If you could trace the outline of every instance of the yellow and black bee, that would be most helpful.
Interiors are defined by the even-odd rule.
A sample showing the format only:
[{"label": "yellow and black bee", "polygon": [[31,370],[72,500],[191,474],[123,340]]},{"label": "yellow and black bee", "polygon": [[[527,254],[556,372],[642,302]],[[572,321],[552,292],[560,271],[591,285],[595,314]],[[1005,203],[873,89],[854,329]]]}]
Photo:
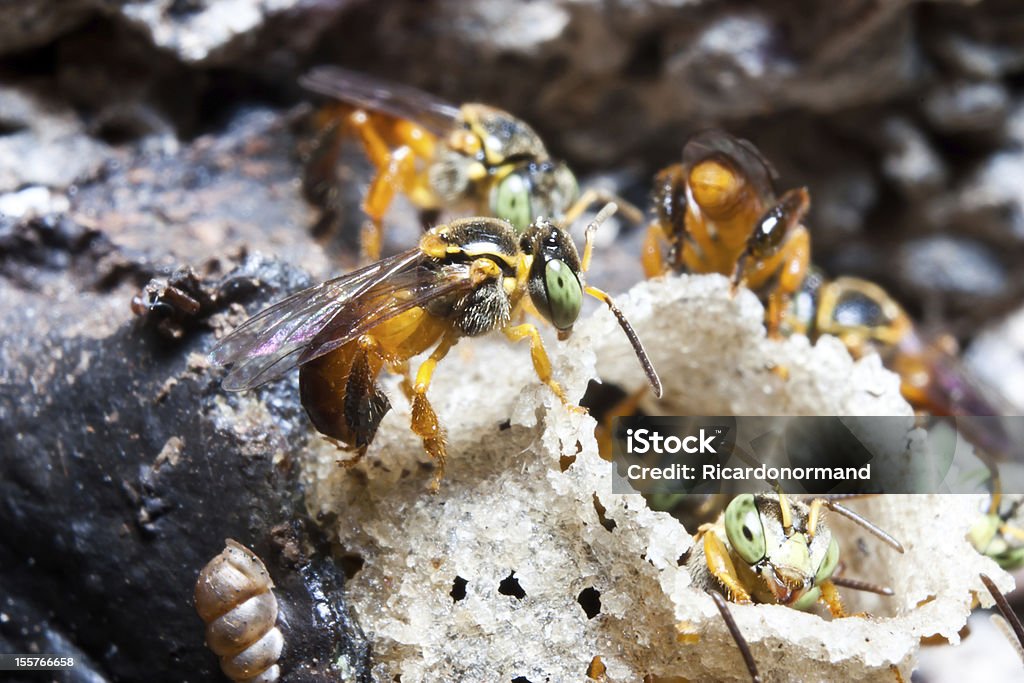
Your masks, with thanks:
[{"label": "yellow and black bee", "polygon": [[[457,220],[426,232],[415,248],[290,296],[247,321],[219,343],[210,356],[215,363],[234,365],[222,384],[228,391],[253,388],[300,366],[301,400],[316,429],[361,458],[391,404],[375,380],[384,368],[404,377],[402,388],[412,404],[411,428],[422,440],[424,448],[437,465],[435,488],[442,477],[446,455],[444,433],[426,395],[434,369],[460,339],[500,331],[513,341],[529,339],[535,372],[565,404],[575,408],[552,375],[551,365],[536,325],[520,321],[524,310],[534,311],[558,329],[560,339],[568,338],[578,317],[584,293],[602,300],[613,312],[632,345],[657,396],[661,394],[661,384],[635,332],[607,293],[586,284],[583,277],[589,265],[596,226],[616,209],[611,203],[588,226],[582,259],[567,232],[546,219],[537,220],[522,234],[503,219],[484,217]],[[412,376],[408,360],[430,349],[430,355]]]},{"label": "yellow and black bee", "polygon": [[[380,257],[382,220],[396,193],[405,195],[419,210],[430,213],[445,210],[503,218],[521,232],[540,216],[571,223],[588,205],[613,198],[595,189],[580,195],[576,177],[564,162],[552,158],[538,134],[527,123],[500,109],[476,102],[455,106],[421,90],[335,67],[318,67],[300,80],[308,90],[336,101],[317,112],[320,140],[307,168],[306,190],[315,198],[334,185],[334,170],[345,133],[357,136],[376,172],[362,205],[372,223],[363,238],[364,255],[371,260]],[[640,213],[616,199],[623,208]]]}]

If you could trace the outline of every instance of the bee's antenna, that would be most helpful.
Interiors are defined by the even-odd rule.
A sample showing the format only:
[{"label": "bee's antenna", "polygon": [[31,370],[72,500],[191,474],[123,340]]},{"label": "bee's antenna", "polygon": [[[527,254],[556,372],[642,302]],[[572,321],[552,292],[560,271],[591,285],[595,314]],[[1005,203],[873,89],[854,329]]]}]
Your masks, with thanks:
[{"label": "bee's antenna", "polygon": [[634,329],[608,294],[601,290],[591,286],[586,286],[584,292],[604,302],[615,316],[620,326],[630,343],[647,377],[656,398],[661,398],[663,394],[663,387],[661,381],[642,344]]},{"label": "bee's antenna", "polygon": [[1018,642],[1018,653],[1024,646],[1024,627],[1019,619],[1012,609],[1005,597],[992,580],[986,575],[981,573],[980,578],[992,596],[999,611],[1009,625],[1016,637]]},{"label": "bee's antenna", "polygon": [[727,605],[725,598],[715,591],[707,591],[715,603],[746,664],[753,683],[760,683],[761,679],[752,654],[748,644],[739,629]]},{"label": "bee's antenna", "polygon": [[894,538],[879,527],[860,515],[846,507],[834,501],[826,499],[816,499],[823,501],[820,503],[832,511],[850,520],[863,528],[900,553],[905,553],[904,547]]}]

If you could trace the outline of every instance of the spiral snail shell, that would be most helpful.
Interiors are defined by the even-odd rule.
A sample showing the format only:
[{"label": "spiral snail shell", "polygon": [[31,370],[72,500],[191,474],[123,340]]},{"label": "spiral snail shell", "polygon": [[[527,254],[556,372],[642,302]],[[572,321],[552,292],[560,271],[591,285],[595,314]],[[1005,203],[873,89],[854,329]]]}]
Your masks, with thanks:
[{"label": "spiral snail shell", "polygon": [[277,663],[283,648],[283,637],[276,625],[278,605],[272,590],[273,584],[264,564],[252,551],[234,540],[228,539],[224,550],[210,561],[200,572],[195,589],[195,603],[198,614],[206,624],[206,644],[220,659],[221,669],[228,678],[237,683],[270,683],[279,679],[280,669]]}]

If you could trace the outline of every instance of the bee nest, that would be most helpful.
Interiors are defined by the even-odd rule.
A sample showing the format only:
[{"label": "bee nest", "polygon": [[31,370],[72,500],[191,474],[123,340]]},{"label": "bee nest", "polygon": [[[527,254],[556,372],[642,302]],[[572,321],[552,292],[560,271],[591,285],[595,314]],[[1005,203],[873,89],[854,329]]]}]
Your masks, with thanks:
[{"label": "bee nest", "polygon": [[[693,533],[667,514],[650,510],[642,496],[611,494],[611,465],[598,456],[592,417],[568,412],[534,376],[527,348],[481,338],[462,342],[437,370],[430,395],[448,432],[450,461],[438,495],[427,493],[430,476],[417,439],[408,430],[408,407],[393,386],[387,389],[395,402],[364,462],[352,470],[337,467],[338,452],[330,445],[314,446],[306,463],[311,513],[335,513],[332,531],[345,550],[366,560],[347,587],[358,619],[372,641],[377,680],[477,680],[584,681],[593,657],[601,657],[609,681],[637,681],[648,675],[703,680],[749,680],[745,665],[709,597],[694,587],[683,564]],[[859,528],[830,516],[849,575],[893,587],[896,596],[864,598],[840,588],[850,612],[866,611],[873,616],[837,620],[780,606],[731,606],[765,680],[895,681],[894,665],[908,681],[921,638],[938,634],[956,643],[977,592],[988,603],[977,574],[985,571],[1005,591],[1012,580],[970,547],[964,537],[980,502],[971,496],[882,496],[849,504],[902,542],[907,552],[900,556]],[[684,276],[639,284],[618,302],[645,343],[665,385],[664,414],[800,415],[913,415],[899,393],[898,380],[872,357],[854,363],[838,341],[826,337],[812,347],[804,337],[778,341],[765,338],[760,304],[747,291],[731,298],[727,281],[719,276]],[[633,389],[644,384],[643,375],[611,315],[602,309],[578,325],[568,344],[549,340],[557,380],[577,399],[593,376]],[[772,369],[780,364],[788,370],[785,380]]]}]

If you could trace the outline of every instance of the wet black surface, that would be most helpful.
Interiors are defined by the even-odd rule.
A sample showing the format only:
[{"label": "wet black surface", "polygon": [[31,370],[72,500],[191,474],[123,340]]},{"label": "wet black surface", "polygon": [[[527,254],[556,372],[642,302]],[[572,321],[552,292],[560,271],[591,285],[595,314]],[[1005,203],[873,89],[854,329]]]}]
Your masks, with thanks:
[{"label": "wet black surface", "polygon": [[[304,274],[276,262],[250,257],[233,273],[204,281],[178,273],[170,282],[188,286],[201,306],[178,320],[180,337],[165,335],[163,309],[155,305],[102,339],[47,337],[35,340],[31,355],[15,359],[29,382],[5,382],[0,390],[0,606],[0,648],[13,652],[79,652],[96,676],[89,679],[86,664],[63,680],[217,680],[216,659],[203,645],[203,626],[190,603],[196,574],[230,536],[248,545],[267,559],[282,607],[286,649],[282,664],[286,680],[334,680],[331,666],[344,653],[352,671],[366,670],[366,649],[345,612],[341,590],[344,580],[323,542],[310,536],[303,519],[301,490],[289,455],[306,440],[305,419],[290,381],[269,386],[258,397],[225,395],[219,388],[218,372],[206,366],[205,357],[213,340],[209,316],[240,300],[256,306],[308,282]],[[7,267],[31,271],[50,262],[27,237],[22,247],[7,252]],[[22,236],[34,233],[23,225]]]}]

